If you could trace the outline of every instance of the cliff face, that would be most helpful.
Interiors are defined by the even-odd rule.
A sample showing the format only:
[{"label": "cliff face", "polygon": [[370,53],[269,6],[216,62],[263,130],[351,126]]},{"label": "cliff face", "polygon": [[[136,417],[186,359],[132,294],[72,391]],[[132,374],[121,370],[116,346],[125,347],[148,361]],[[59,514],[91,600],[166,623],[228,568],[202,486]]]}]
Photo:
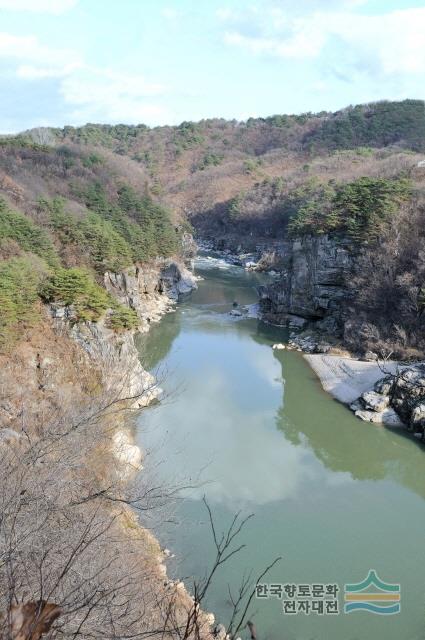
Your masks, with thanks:
[{"label": "cliff face", "polygon": [[[171,620],[182,629],[196,605],[182,583],[170,580],[166,575],[165,554],[151,534],[141,526],[135,506],[143,511],[163,502],[167,489],[154,490],[145,474],[135,480],[134,473],[142,467],[142,452],[134,443],[132,424],[125,409],[147,405],[158,393],[154,378],[140,364],[132,332],[114,333],[104,319],[97,322],[77,322],[73,307],[56,304],[39,309],[43,316],[39,323],[27,327],[26,333],[7,357],[0,353],[0,383],[3,394],[0,404],[0,433],[1,481],[3,501],[7,505],[2,530],[2,546],[13,549],[13,572],[23,571],[26,577],[17,581],[26,599],[39,592],[39,575],[32,582],[32,572],[27,570],[34,556],[32,540],[42,540],[51,553],[47,567],[39,566],[53,602],[64,603],[63,624],[70,633],[87,622],[89,630],[85,635],[148,635]],[[117,294],[128,295],[138,312],[156,314],[155,319],[172,305],[179,295],[194,287],[196,281],[176,263],[161,263],[129,274],[118,274],[113,280]],[[68,603],[77,591],[81,610],[88,601],[91,615],[94,594],[113,593],[113,609],[117,612],[112,631],[104,631],[110,620],[104,622],[103,615],[91,616],[83,609],[80,619]],[[199,612],[199,638],[212,638],[213,615]],[[20,513],[20,536],[6,518],[16,520],[16,513]],[[68,524],[64,538],[63,522]],[[103,611],[103,600],[98,611]]]},{"label": "cliff face", "polygon": [[[87,403],[100,392],[114,394],[114,399],[118,394],[123,398],[134,398],[133,407],[144,406],[160,393],[153,378],[141,365],[132,332],[115,333],[107,327],[104,321],[76,323],[73,308],[57,304],[47,306],[43,322],[27,331],[26,338],[19,343],[11,356],[0,356],[0,379],[3,389],[7,390],[7,402],[0,403],[0,424],[19,431],[22,414],[22,405],[26,403],[26,411],[33,416],[35,423],[44,421],[57,407],[69,402],[75,405]],[[140,331],[147,331],[151,323],[159,320],[175,303],[180,295],[196,287],[195,277],[182,265],[171,261],[159,261],[150,266],[129,269],[123,274],[105,274],[105,283],[109,291],[120,301],[136,310],[140,319]]]},{"label": "cliff face", "polygon": [[[92,362],[97,363],[104,373],[103,385],[117,393],[117,389],[122,397],[130,399],[130,403],[134,408],[146,406],[162,392],[156,385],[153,376],[142,368],[132,332],[117,334],[106,326],[104,321],[80,323],[74,324],[69,316],[69,309],[63,307],[51,306],[50,310],[57,330],[66,332],[84,351]],[[157,322],[181,297],[196,288],[196,280],[192,273],[181,263],[169,260],[158,260],[152,265],[143,267],[135,266],[121,273],[116,274],[107,272],[104,277],[105,287],[120,303],[135,310],[140,320],[139,331],[148,332],[151,322]]]},{"label": "cliff face", "polygon": [[268,320],[279,324],[291,319],[292,316],[297,316],[315,324],[319,329],[341,335],[343,320],[342,306],[349,298],[346,280],[354,265],[354,257],[352,243],[344,238],[334,238],[324,235],[318,237],[306,236],[301,239],[283,241],[278,250],[278,255],[282,268],[281,278],[276,283],[260,288],[260,307],[263,317]]},{"label": "cliff face", "polygon": [[104,278],[105,288],[121,303],[135,310],[139,316],[140,322],[139,330],[143,332],[148,331],[150,323],[156,321],[176,303],[180,297],[189,293],[197,286],[195,277],[182,263],[171,260],[158,260],[151,265],[143,268],[134,266],[121,273],[106,272]]}]

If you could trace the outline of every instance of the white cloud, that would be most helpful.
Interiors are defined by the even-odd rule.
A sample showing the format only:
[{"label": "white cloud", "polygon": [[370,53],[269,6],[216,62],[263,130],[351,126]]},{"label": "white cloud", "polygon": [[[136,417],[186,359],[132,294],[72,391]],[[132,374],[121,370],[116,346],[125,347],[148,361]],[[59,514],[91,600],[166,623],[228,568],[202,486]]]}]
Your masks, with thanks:
[{"label": "white cloud", "polygon": [[87,121],[116,122],[143,122],[150,124],[166,123],[171,117],[168,109],[152,101],[165,92],[165,87],[159,83],[150,82],[140,74],[132,74],[104,69],[87,65],[75,51],[55,49],[45,46],[34,36],[17,36],[6,33],[0,33],[0,57],[11,62],[15,76],[21,80],[34,82],[49,79],[57,79],[59,92],[68,115],[68,120],[75,124],[80,124]]},{"label": "white cloud", "polygon": [[294,26],[292,35],[288,38],[248,36],[233,31],[225,33],[224,39],[227,44],[236,45],[245,48],[251,52],[257,54],[268,54],[279,57],[290,58],[308,58],[315,57],[319,54],[325,43],[326,38],[324,33],[313,29],[312,24],[305,28],[301,28]]},{"label": "white cloud", "polygon": [[15,11],[24,11],[42,13],[48,13],[56,15],[62,14],[77,5],[78,0],[0,0],[0,9]]},{"label": "white cloud", "polygon": [[52,78],[60,78],[71,74],[72,72],[80,67],[80,63],[70,63],[63,66],[51,67],[38,67],[33,65],[27,64],[20,65],[17,69],[16,72],[17,77],[24,79],[33,80]]},{"label": "white cloud", "polygon": [[60,91],[66,104],[73,108],[72,118],[79,121],[132,122],[152,124],[164,123],[171,118],[167,109],[151,100],[154,97],[162,96],[166,89],[162,84],[148,82],[142,75],[120,73],[86,66],[70,74],[62,80]]},{"label": "white cloud", "polygon": [[56,49],[45,46],[34,36],[17,36],[2,32],[0,35],[0,58],[4,58],[22,62],[22,66],[18,67],[18,75],[21,77],[36,77],[38,72],[38,77],[43,77],[58,75],[63,75],[65,68],[74,68],[82,64],[81,58],[76,52],[65,49]]},{"label": "white cloud", "polygon": [[320,11],[299,17],[290,17],[285,11],[271,7],[267,16],[262,15],[257,27],[257,32],[247,35],[244,29],[235,29],[227,31],[224,36],[226,43],[243,48],[255,54],[265,54],[277,57],[299,59],[316,59],[322,54],[327,46],[343,47],[343,62],[370,73],[388,76],[396,74],[416,74],[425,73],[425,8],[410,9],[394,11],[378,16],[364,15],[350,11]]}]

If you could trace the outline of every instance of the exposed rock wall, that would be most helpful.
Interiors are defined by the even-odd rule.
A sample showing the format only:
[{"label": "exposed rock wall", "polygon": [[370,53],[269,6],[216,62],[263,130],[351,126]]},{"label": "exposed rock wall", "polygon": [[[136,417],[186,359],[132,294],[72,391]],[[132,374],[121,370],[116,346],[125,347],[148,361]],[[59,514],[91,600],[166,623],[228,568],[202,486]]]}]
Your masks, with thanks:
[{"label": "exposed rock wall", "polygon": [[[117,334],[107,327],[104,321],[76,323],[73,308],[53,303],[45,309],[45,318],[41,323],[28,329],[25,336],[15,347],[13,353],[0,355],[0,381],[5,399],[0,402],[0,428],[20,428],[23,411],[31,415],[35,424],[43,422],[59,408],[69,404],[76,406],[89,402],[102,388],[126,398],[134,398],[134,406],[144,406],[160,393],[152,376],[142,368],[131,331]],[[151,322],[159,320],[162,315],[172,307],[179,295],[187,292],[197,285],[192,274],[182,266],[170,261],[162,261],[148,267],[131,269],[122,274],[110,274],[106,275],[109,291],[125,304],[136,309],[140,318],[140,330],[147,331]]]},{"label": "exposed rock wall", "polygon": [[325,236],[308,236],[282,242],[278,250],[279,258],[281,262],[281,278],[274,284],[260,288],[260,309],[264,318],[275,323],[283,323],[291,316],[298,316],[316,324],[319,329],[337,334],[341,334],[343,321],[343,306],[349,296],[346,280],[353,267],[355,257],[352,244],[348,239]]},{"label": "exposed rock wall", "polygon": [[[103,386],[124,398],[134,399],[133,407],[144,407],[160,394],[161,390],[156,385],[153,376],[142,368],[132,332],[128,331],[118,334],[107,327],[104,321],[77,323],[73,322],[73,309],[55,304],[49,307],[57,333],[64,332],[83,349],[90,361],[96,364],[103,373]],[[140,320],[139,331],[148,331],[151,323],[157,321],[178,302],[179,297],[188,293],[196,287],[196,280],[192,273],[182,265],[170,260],[159,260],[152,265],[144,267],[135,266],[122,273],[105,273],[105,287],[120,302],[136,311]]]},{"label": "exposed rock wall", "polygon": [[109,272],[105,273],[104,282],[106,289],[121,303],[135,310],[140,318],[140,331],[148,331],[150,323],[157,321],[177,302],[180,297],[189,293],[197,286],[195,276],[183,264],[172,260],[158,260],[149,266],[134,266],[121,273],[116,274]]}]

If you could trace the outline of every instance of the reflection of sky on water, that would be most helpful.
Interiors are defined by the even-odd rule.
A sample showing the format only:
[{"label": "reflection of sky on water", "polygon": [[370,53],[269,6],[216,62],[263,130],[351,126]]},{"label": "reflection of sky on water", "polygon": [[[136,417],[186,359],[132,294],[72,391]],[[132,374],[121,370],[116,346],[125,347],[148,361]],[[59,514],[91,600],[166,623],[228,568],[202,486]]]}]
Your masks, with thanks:
[{"label": "reflection of sky on water", "polygon": [[[285,339],[281,331],[253,320],[236,320],[227,315],[235,298],[241,305],[255,302],[255,278],[239,269],[223,270],[212,267],[191,298],[154,328],[140,344],[146,360],[171,372],[161,383],[168,395],[161,405],[144,410],[140,419],[140,444],[153,452],[147,458],[144,474],[153,466],[159,481],[210,482],[186,492],[187,499],[179,504],[166,532],[162,526],[159,533],[164,544],[172,549],[180,563],[174,576],[203,576],[212,554],[211,536],[201,498],[205,493],[212,507],[218,529],[222,532],[237,511],[256,513],[240,540],[248,547],[222,570],[206,605],[226,621],[227,583],[238,585],[244,571],[260,572],[275,556],[283,555],[282,565],[270,577],[271,581],[311,582],[325,580],[343,581],[361,579],[373,565],[384,578],[400,581],[409,597],[404,600],[402,614],[388,624],[367,614],[356,614],[355,626],[350,615],[330,621],[312,616],[285,619],[285,638],[327,640],[370,640],[422,640],[423,573],[425,568],[421,551],[425,519],[424,509],[425,479],[423,452],[411,440],[374,425],[363,423],[323,392],[315,376],[298,352],[272,351],[271,344]],[[264,605],[255,617],[263,638],[282,640],[282,615],[278,608]],[[405,538],[407,522],[409,545],[400,545]]]},{"label": "reflection of sky on water", "polygon": [[[157,449],[161,458],[167,460],[167,465],[176,466],[173,475],[180,471],[189,478],[197,477],[200,467],[206,465],[201,477],[208,484],[187,493],[191,499],[201,499],[204,492],[212,502],[225,503],[230,510],[237,510],[242,504],[260,505],[283,499],[295,499],[310,483],[335,482],[349,481],[349,474],[329,474],[309,448],[292,445],[276,427],[276,414],[282,404],[283,379],[281,365],[270,348],[256,343],[244,335],[203,333],[198,330],[195,335],[182,333],[169,359],[177,377],[184,380],[185,388],[178,396],[159,410],[149,410],[143,414],[141,440],[152,452],[154,462]],[[162,427],[165,423],[168,427],[167,441],[163,441]]]}]

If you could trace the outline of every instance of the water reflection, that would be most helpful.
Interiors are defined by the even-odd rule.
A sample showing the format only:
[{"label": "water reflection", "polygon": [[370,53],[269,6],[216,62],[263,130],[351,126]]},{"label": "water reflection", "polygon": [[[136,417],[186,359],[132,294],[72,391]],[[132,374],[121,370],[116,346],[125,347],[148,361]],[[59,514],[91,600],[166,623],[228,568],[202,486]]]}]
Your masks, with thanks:
[{"label": "water reflection", "polygon": [[[425,473],[422,450],[400,434],[358,420],[344,407],[324,393],[312,371],[298,352],[274,352],[269,346],[276,340],[282,340],[282,330],[254,320],[234,319],[228,313],[236,297],[242,305],[255,302],[255,286],[262,278],[233,267],[224,272],[209,265],[205,280],[191,298],[138,341],[145,366],[152,369],[163,363],[173,374],[161,384],[172,399],[143,413],[141,422],[143,446],[153,452],[159,450],[175,474],[195,478],[201,466],[211,500],[236,509],[241,503],[258,505],[285,499],[296,499],[312,482],[333,485],[358,480],[382,480],[386,478],[399,482],[425,498]],[[191,499],[199,499],[206,489],[191,492]],[[167,425],[167,440],[163,438],[164,425]],[[181,391],[173,398],[176,387]]]},{"label": "water reflection", "polygon": [[[282,375],[286,382],[281,405],[277,413],[276,420],[277,427],[285,434],[285,438],[296,445],[311,447],[316,457],[331,471],[348,472],[355,479],[368,479],[377,480],[387,478],[400,482],[425,498],[425,470],[423,462],[423,447],[419,446],[399,430],[392,431],[381,426],[363,422],[357,419],[344,407],[336,401],[331,401],[321,388],[314,374],[298,353],[289,352],[284,354],[275,353],[275,357],[282,363]],[[303,401],[308,387],[308,402]]]},{"label": "water reflection", "polygon": [[[235,298],[243,305],[255,302],[254,280],[240,270],[212,270],[191,299],[161,321],[140,344],[144,352],[143,360],[173,372],[162,384],[167,392],[166,401],[141,413],[139,429],[141,446],[151,451],[145,466],[146,474],[152,466],[165,481],[190,482],[201,480],[208,483],[187,493],[187,500],[180,504],[178,524],[169,531],[158,531],[165,545],[172,548],[181,563],[175,574],[202,576],[213,553],[201,499],[205,492],[215,514],[218,529],[224,528],[237,510],[248,510],[256,513],[242,540],[249,548],[225,567],[206,605],[225,620],[228,613],[227,583],[238,584],[245,570],[259,572],[276,556],[284,555],[283,566],[270,577],[272,581],[314,582],[318,580],[343,581],[361,579],[371,566],[391,582],[401,582],[406,593],[401,615],[387,624],[376,616],[356,615],[354,626],[350,615],[330,621],[311,616],[284,621],[284,638],[329,640],[354,639],[416,640],[422,637],[423,584],[420,577],[425,569],[422,546],[425,523],[425,476],[423,452],[412,441],[380,427],[359,421],[344,407],[327,396],[299,352],[273,352],[271,343],[285,339],[282,331],[253,320],[236,320],[227,315]],[[256,617],[258,627],[269,640],[282,640],[281,610],[272,603],[261,608]],[[406,535],[406,523],[409,523],[409,546],[402,554],[395,552]]]}]

